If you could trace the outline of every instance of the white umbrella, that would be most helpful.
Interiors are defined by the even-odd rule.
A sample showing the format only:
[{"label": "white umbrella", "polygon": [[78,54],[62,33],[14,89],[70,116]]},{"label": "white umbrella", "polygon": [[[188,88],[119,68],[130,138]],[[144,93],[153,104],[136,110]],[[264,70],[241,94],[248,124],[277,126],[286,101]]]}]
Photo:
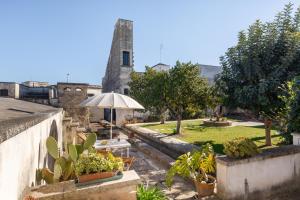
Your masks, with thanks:
[{"label": "white umbrella", "polygon": [[110,108],[111,118],[110,137],[112,140],[112,109],[143,109],[145,108],[136,101],[130,97],[120,94],[112,92],[110,93],[103,93],[89,98],[81,102],[80,106],[90,107],[109,108]]}]

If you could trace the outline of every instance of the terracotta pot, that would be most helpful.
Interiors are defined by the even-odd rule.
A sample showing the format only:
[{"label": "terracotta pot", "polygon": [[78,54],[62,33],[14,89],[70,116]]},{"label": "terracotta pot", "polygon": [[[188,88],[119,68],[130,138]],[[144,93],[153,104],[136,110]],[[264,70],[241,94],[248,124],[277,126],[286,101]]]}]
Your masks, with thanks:
[{"label": "terracotta pot", "polygon": [[101,172],[97,173],[89,174],[79,176],[78,178],[78,182],[81,183],[87,182],[99,179],[103,179],[108,178],[115,176],[117,172]]},{"label": "terracotta pot", "polygon": [[212,183],[202,183],[196,180],[194,180],[194,182],[196,189],[197,190],[199,199],[202,197],[209,196],[214,194],[214,190],[216,182],[216,179],[213,177],[208,175],[208,177],[211,181],[212,179]]}]

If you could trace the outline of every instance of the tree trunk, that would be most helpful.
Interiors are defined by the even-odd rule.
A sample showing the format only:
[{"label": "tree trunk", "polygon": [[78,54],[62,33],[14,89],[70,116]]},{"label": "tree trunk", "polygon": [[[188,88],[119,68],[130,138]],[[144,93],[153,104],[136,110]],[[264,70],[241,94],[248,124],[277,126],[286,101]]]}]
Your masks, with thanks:
[{"label": "tree trunk", "polygon": [[177,118],[177,122],[176,133],[178,134],[182,134],[181,125],[181,119],[182,119],[181,115],[178,115]]},{"label": "tree trunk", "polygon": [[265,125],[265,133],[266,139],[265,144],[266,146],[270,146],[272,145],[271,138],[271,131],[272,121],[269,119],[265,119],[264,123]]},{"label": "tree trunk", "polygon": [[160,114],[160,124],[165,124],[165,113],[162,111]]}]

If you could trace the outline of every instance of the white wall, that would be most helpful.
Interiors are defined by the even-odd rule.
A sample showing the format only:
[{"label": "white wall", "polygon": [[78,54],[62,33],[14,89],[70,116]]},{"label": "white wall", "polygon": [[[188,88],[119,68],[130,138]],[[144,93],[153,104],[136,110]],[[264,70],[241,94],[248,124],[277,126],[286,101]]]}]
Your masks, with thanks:
[{"label": "white wall", "polygon": [[54,119],[57,125],[58,141],[61,148],[62,140],[62,120],[63,116],[61,111],[51,117],[35,125],[13,137],[5,141],[0,144],[0,195],[1,199],[13,200],[20,199],[25,188],[29,186],[35,185],[35,173],[37,168],[41,168],[47,166],[47,157],[46,140],[50,132],[51,125]]},{"label": "white wall", "polygon": [[270,156],[267,158],[261,158],[261,157],[242,160],[234,163],[227,162],[227,164],[225,164],[218,159],[217,160],[217,190],[218,196],[224,199],[239,199],[244,198],[248,195],[254,194],[254,192],[262,192],[266,194],[271,191],[271,188],[275,186],[284,186],[289,187],[289,184],[284,184],[295,179],[299,179],[300,171],[300,152],[296,151],[299,153],[292,153],[287,155],[281,156]]}]

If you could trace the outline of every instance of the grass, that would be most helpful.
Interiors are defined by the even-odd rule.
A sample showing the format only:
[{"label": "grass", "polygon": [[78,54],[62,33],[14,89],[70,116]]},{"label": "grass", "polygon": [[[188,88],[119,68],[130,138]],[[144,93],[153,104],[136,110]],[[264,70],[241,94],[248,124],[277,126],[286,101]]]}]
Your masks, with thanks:
[{"label": "grass", "polygon": [[[224,148],[223,144],[228,140],[233,139],[237,137],[247,137],[254,141],[260,148],[265,148],[265,131],[263,126],[255,126],[249,127],[245,126],[225,127],[207,127],[203,126],[201,120],[195,120],[191,121],[182,121],[183,134],[174,136],[184,141],[200,146],[204,144],[209,142],[213,145],[214,149],[217,153],[223,154],[223,148]],[[166,134],[173,134],[176,127],[176,122],[172,122],[164,124],[149,124],[143,125],[143,127]],[[280,141],[280,137],[273,128],[271,134],[273,147],[279,145]]]}]

